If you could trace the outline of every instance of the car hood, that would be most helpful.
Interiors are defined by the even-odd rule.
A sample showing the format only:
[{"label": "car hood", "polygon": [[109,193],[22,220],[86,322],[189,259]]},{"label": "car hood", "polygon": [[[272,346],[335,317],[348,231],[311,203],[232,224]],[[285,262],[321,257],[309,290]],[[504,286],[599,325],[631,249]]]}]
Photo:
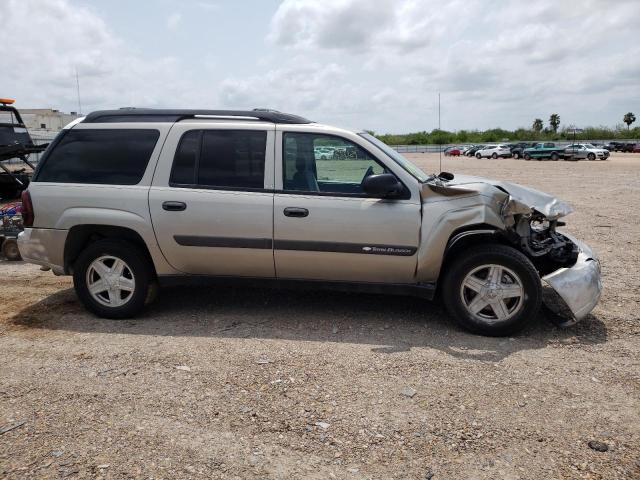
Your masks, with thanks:
[{"label": "car hood", "polygon": [[573,211],[570,205],[546,193],[514,183],[489,179],[481,177],[462,175],[455,175],[454,179],[446,181],[436,177],[425,184],[432,190],[448,196],[469,193],[479,193],[489,196],[500,197],[496,200],[504,200],[502,214],[526,214],[534,210],[542,214],[550,220],[554,220],[567,215]]}]

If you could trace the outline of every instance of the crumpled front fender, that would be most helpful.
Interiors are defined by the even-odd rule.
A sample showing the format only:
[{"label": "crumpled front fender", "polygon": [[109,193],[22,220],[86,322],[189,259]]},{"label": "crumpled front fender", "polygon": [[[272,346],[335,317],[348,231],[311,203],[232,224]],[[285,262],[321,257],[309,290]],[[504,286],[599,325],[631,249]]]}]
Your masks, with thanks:
[{"label": "crumpled front fender", "polygon": [[576,323],[582,319],[594,309],[598,302],[602,293],[601,272],[600,262],[590,247],[567,234],[562,233],[580,248],[577,260],[573,267],[559,269],[541,278],[564,300],[573,315],[573,319],[564,322],[561,326],[569,326]]}]

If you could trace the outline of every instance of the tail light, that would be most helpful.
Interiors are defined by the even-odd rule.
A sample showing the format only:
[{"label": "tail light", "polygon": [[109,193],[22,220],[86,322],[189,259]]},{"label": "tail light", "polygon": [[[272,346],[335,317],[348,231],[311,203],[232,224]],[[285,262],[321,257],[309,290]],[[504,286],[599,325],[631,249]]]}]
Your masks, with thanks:
[{"label": "tail light", "polygon": [[33,206],[31,198],[30,192],[26,190],[21,193],[22,207],[22,213],[23,225],[26,227],[32,227],[34,222],[34,213]]}]

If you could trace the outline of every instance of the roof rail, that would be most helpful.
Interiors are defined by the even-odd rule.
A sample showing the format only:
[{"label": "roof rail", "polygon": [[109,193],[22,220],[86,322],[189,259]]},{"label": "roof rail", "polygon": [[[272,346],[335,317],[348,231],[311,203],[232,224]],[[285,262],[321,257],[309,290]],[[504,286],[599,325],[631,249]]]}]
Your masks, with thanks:
[{"label": "roof rail", "polygon": [[93,111],[84,118],[83,123],[109,123],[132,122],[176,122],[187,119],[202,117],[231,119],[235,118],[247,120],[247,119],[264,121],[281,124],[307,124],[313,122],[302,117],[273,110],[263,109],[258,109],[246,111],[234,110],[206,110],[184,109],[153,109],[124,108],[116,110]]}]

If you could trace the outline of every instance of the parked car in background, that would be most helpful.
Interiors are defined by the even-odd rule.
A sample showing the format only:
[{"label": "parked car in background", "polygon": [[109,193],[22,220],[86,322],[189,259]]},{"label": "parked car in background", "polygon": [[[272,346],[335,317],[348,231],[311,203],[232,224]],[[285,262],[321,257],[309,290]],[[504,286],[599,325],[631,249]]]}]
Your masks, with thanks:
[{"label": "parked car in background", "polygon": [[634,146],[634,147],[632,151],[634,153],[640,153],[640,143],[636,143]]},{"label": "parked car in background", "polygon": [[635,143],[623,142],[619,142],[615,141],[617,142],[610,142],[607,147],[610,151],[621,152],[632,152],[635,145]]},{"label": "parked car in background", "polygon": [[449,147],[444,150],[445,157],[446,156],[459,156],[461,155],[461,151],[460,147]]},{"label": "parked car in background", "polygon": [[512,157],[516,159],[519,159],[523,157],[523,151],[528,148],[535,146],[535,143],[527,142],[522,142],[515,144],[511,149]]},{"label": "parked car in background", "polygon": [[[43,156],[29,189],[23,193],[24,232],[19,235],[19,248],[25,261],[49,267],[55,274],[71,275],[79,299],[97,316],[115,319],[129,318],[141,312],[156,284],[178,280],[201,282],[204,276],[212,281],[211,295],[217,294],[214,285],[302,286],[412,295],[431,300],[438,292],[449,314],[468,330],[489,335],[510,335],[535,321],[543,298],[542,281],[563,297],[574,317],[564,325],[572,324],[592,312],[601,295],[600,264],[590,248],[558,227],[572,207],[548,194],[507,182],[454,174],[428,175],[374,136],[314,123],[301,117],[274,111],[240,111],[128,109],[94,112],[66,126]],[[315,160],[314,147],[333,145],[353,157],[333,162]]]},{"label": "parked car in background", "polygon": [[475,153],[485,147],[485,145],[473,145],[465,154],[465,155],[470,157],[475,156]]},{"label": "parked car in background", "polygon": [[334,151],[335,150],[330,147],[316,147],[314,150],[314,155],[316,159],[317,160],[321,160],[332,159],[334,155]]},{"label": "parked car in background", "polygon": [[491,145],[487,146],[480,150],[476,151],[475,155],[477,159],[484,158],[488,158],[490,157],[495,159],[499,157],[506,158],[511,156],[511,151],[509,147],[503,144],[498,145]]},{"label": "parked car in background", "polygon": [[564,149],[564,158],[567,160],[578,160],[582,159],[593,160],[599,159],[602,160],[606,160],[610,154],[608,150],[602,148],[598,148],[591,144],[572,144]]},{"label": "parked car in background", "polygon": [[599,149],[604,149],[608,151],[609,151],[609,149],[607,145],[603,143],[592,143],[590,144]]},{"label": "parked car in background", "polygon": [[555,161],[564,158],[564,149],[551,142],[546,142],[544,143],[538,143],[534,146],[523,151],[523,156],[525,160],[538,159],[536,160],[549,159]]}]

